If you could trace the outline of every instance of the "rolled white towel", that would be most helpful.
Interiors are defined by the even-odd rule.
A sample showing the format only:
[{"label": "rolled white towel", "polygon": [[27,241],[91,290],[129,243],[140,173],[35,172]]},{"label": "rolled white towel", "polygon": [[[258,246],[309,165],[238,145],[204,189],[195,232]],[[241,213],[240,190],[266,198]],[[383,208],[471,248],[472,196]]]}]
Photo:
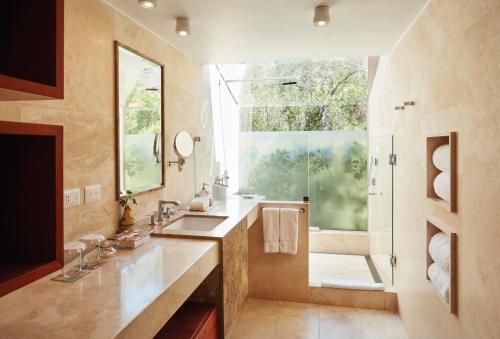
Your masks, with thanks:
[{"label": "rolled white towel", "polygon": [[448,173],[450,173],[450,149],[449,144],[445,144],[436,148],[433,154],[432,159],[434,166],[440,170],[441,171]]},{"label": "rolled white towel", "polygon": [[191,211],[199,211],[203,212],[207,210],[209,206],[209,199],[207,198],[195,198],[190,202],[189,209]]},{"label": "rolled white towel", "polygon": [[428,271],[428,275],[431,282],[438,292],[445,300],[445,301],[449,303],[449,274],[443,270],[441,268],[437,263],[434,263],[429,266]]},{"label": "rolled white towel", "polygon": [[442,232],[439,232],[432,237],[430,241],[428,250],[430,255],[434,262],[438,264],[444,271],[449,272],[450,270],[450,237],[446,234]]},{"label": "rolled white towel", "polygon": [[442,199],[448,202],[450,201],[450,177],[448,173],[442,172],[438,174],[434,180],[433,184],[434,190],[437,196]]}]

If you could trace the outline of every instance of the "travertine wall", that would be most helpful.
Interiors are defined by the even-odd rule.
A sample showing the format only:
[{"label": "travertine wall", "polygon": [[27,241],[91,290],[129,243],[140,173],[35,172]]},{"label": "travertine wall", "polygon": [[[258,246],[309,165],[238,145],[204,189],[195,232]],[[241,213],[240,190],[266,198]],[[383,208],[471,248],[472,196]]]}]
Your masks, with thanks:
[{"label": "travertine wall", "polygon": [[[185,129],[193,135],[200,135],[202,142],[196,145],[198,176],[198,182],[212,182],[213,154],[213,137],[208,85],[208,74],[200,64],[144,30],[99,0],[65,0],[65,100],[19,102],[0,102],[0,120],[4,120],[64,125],[64,188],[83,188],[87,185],[101,184],[102,199],[98,202],[65,210],[65,240],[74,240],[84,233],[101,232],[111,235],[117,227],[120,212],[115,196],[115,155],[114,68],[114,56],[113,43],[115,39],[157,60],[166,66],[165,73],[166,160],[176,160],[172,147],[174,134],[181,129]],[[138,196],[139,205],[133,209],[138,220],[156,209],[156,201],[161,198],[175,199],[187,202],[194,194],[194,162],[191,156],[187,161],[183,171],[179,173],[175,167],[166,167],[166,189]]]},{"label": "travertine wall", "polygon": [[[396,274],[396,287],[399,294],[399,304],[402,320],[411,338],[500,338],[500,177],[500,95],[500,2],[496,0],[433,0],[390,55],[381,58],[370,98],[370,136],[394,134],[398,164],[395,169],[395,217],[398,263]],[[436,216],[458,231],[458,315],[450,314],[437,298],[425,278],[425,235],[427,214]],[[458,142],[458,213],[450,214],[426,199],[425,139],[427,135],[456,130]],[[393,106],[402,104],[406,100],[415,100],[416,105],[403,111],[395,111]]]},{"label": "travertine wall", "polygon": [[[254,224],[248,229],[248,297],[255,298],[288,301],[307,302],[309,297],[309,205],[305,203],[277,202],[276,203],[264,202],[259,205],[259,212],[258,217]],[[299,226],[297,254],[293,255],[278,253],[265,253],[263,246],[263,225],[262,208],[267,207],[292,208],[304,208],[305,212],[299,214]]]}]

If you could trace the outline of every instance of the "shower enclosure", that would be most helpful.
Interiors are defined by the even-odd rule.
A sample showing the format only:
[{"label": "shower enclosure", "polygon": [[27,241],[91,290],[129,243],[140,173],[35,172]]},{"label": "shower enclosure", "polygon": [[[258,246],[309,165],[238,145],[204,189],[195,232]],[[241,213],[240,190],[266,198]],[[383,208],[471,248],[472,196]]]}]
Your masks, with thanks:
[{"label": "shower enclosure", "polygon": [[394,150],[394,138],[391,134],[386,136],[376,136],[371,138],[369,150],[368,190],[369,202],[369,216],[368,220],[370,239],[370,255],[385,285],[394,285],[394,270],[396,262],[396,258],[394,254],[394,168],[397,160]]}]

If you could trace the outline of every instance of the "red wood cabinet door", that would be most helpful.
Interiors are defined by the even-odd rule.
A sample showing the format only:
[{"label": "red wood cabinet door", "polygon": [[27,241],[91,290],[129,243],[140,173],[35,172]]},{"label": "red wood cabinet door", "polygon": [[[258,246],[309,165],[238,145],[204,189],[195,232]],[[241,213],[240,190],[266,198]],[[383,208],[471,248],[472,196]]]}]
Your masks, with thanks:
[{"label": "red wood cabinet door", "polygon": [[217,339],[218,335],[217,316],[217,309],[214,305],[197,303],[185,303],[172,317],[156,335],[154,339]]},{"label": "red wood cabinet door", "polygon": [[217,313],[215,307],[211,312],[206,320],[202,325],[197,335],[194,336],[195,339],[217,339]]}]

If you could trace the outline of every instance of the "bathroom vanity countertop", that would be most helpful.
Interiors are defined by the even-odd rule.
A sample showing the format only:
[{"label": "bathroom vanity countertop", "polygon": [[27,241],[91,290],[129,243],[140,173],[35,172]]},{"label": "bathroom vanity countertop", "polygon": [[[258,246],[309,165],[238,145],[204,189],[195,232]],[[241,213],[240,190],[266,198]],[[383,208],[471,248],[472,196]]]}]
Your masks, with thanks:
[{"label": "bathroom vanity countertop", "polygon": [[119,250],[116,257],[105,259],[106,264],[95,270],[73,283],[56,282],[48,280],[61,272],[56,272],[7,295],[0,298],[0,338],[131,338],[152,337],[184,302],[219,262],[219,246],[217,241],[164,238],[152,238],[149,242],[133,250]]},{"label": "bathroom vanity countertop", "polygon": [[[244,199],[238,196],[233,196],[222,202],[217,202],[217,205],[216,205],[205,212],[183,211],[169,221],[169,225],[184,216],[189,215],[203,216],[224,217],[227,218],[213,229],[209,231],[183,230],[173,230],[165,229],[156,231],[152,234],[155,236],[168,236],[204,238],[211,239],[221,239],[227,234],[246,217],[254,213],[257,213],[258,205],[263,202],[264,197],[257,197],[253,199]],[[162,226],[156,228],[159,229],[166,226]]]}]

